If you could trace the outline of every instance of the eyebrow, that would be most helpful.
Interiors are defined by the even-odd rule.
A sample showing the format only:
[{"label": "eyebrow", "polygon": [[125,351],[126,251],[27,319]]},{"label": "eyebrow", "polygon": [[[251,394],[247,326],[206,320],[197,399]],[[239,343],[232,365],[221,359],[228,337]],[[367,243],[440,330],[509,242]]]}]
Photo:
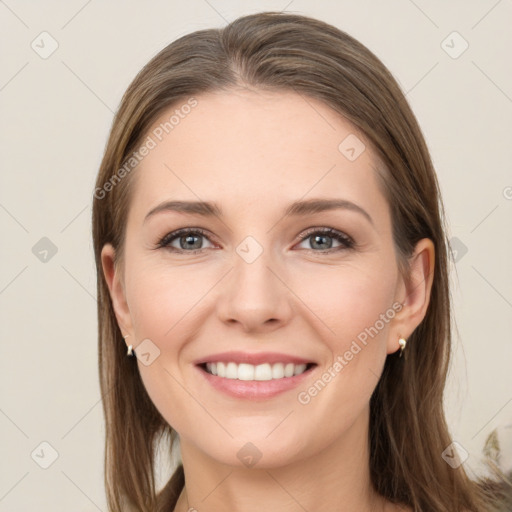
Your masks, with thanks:
[{"label": "eyebrow", "polygon": [[[373,218],[362,207],[350,201],[342,199],[317,198],[306,200],[299,200],[292,203],[285,209],[284,216],[304,216],[326,211],[338,209],[343,209],[353,211],[362,214],[373,226]],[[161,203],[149,211],[144,220],[145,223],[152,216],[161,212],[173,212],[197,215],[208,217],[216,216],[221,218],[223,215],[222,210],[218,204],[214,202],[196,201],[166,201]]]}]

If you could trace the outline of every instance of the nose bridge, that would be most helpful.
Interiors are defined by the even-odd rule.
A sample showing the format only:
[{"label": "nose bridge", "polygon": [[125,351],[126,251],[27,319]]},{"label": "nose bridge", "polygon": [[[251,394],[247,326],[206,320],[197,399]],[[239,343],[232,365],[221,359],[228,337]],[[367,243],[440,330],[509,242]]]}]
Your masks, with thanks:
[{"label": "nose bridge", "polygon": [[233,269],[230,275],[228,289],[220,296],[219,313],[224,321],[237,321],[244,325],[246,329],[254,329],[265,324],[270,320],[281,323],[287,320],[290,313],[289,294],[286,287],[274,274],[279,273],[279,262],[275,256],[277,254],[262,239],[261,243],[255,236],[248,235],[235,248],[233,255]]},{"label": "nose bridge", "polygon": [[[234,272],[233,279],[236,283],[236,289],[241,291],[239,299],[247,303],[256,301],[262,304],[270,301],[278,295],[276,278],[269,269],[277,265],[276,259],[272,257],[273,252],[267,240],[261,242],[251,235],[249,235],[242,240],[235,249],[235,253],[233,256]],[[260,235],[259,240],[263,239]]]}]

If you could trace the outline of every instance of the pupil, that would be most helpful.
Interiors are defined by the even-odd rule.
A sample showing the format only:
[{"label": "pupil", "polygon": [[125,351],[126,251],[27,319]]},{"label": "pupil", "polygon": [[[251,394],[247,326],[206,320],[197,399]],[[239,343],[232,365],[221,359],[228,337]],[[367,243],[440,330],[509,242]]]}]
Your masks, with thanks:
[{"label": "pupil", "polygon": [[[312,245],[314,247],[317,243],[318,240],[320,240],[320,245],[325,244],[326,244],[326,239],[330,239],[331,237],[323,235],[317,235],[313,236],[313,238],[314,241]],[[327,247],[319,247],[322,248],[330,248],[332,245],[332,241],[331,239],[331,243],[327,243]]]},{"label": "pupil", "polygon": [[[199,237],[194,235],[187,235],[182,237],[181,236],[181,241],[185,240],[185,243],[186,247],[190,248],[195,249],[201,248],[201,244],[196,242],[196,246],[194,246],[194,239],[199,240]],[[183,245],[182,243],[182,247],[183,249]]]}]

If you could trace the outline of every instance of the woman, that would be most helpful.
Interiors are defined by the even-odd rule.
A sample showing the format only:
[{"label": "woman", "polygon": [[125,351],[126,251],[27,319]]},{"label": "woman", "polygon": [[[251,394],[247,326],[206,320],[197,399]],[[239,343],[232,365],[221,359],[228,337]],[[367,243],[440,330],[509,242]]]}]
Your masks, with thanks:
[{"label": "woman", "polygon": [[[106,426],[106,484],[110,510],[169,511],[337,510],[342,511],[493,511],[491,492],[469,480],[446,427],[442,403],[450,347],[450,305],[442,205],[434,169],[417,121],[392,75],[366,47],[330,24],[302,16],[269,12],[242,17],[220,30],[202,30],[176,40],[148,63],[128,88],[114,121],[97,180],[93,210],[93,236],[98,276],[99,362]],[[166,439],[173,454],[179,444],[182,462],[160,493],[155,490],[154,457]]]}]

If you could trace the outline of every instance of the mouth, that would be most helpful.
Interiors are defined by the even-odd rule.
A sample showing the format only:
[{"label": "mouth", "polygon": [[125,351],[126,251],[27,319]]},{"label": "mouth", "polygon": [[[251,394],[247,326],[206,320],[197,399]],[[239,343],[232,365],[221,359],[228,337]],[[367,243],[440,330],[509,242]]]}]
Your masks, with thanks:
[{"label": "mouth", "polygon": [[198,365],[203,371],[213,376],[225,379],[245,381],[266,381],[286,379],[303,374],[307,372],[317,365],[313,363],[300,364],[279,362],[275,363],[264,363],[256,365],[245,363],[236,363],[231,361],[221,362],[213,362],[203,363]]},{"label": "mouth", "polygon": [[290,362],[260,363],[255,365],[248,363],[236,363],[232,361],[217,361],[213,362],[203,362],[195,365],[200,375],[209,388],[231,398],[253,401],[262,401],[267,400],[292,390],[300,385],[305,386],[305,380],[311,378],[318,365],[314,363]]}]

